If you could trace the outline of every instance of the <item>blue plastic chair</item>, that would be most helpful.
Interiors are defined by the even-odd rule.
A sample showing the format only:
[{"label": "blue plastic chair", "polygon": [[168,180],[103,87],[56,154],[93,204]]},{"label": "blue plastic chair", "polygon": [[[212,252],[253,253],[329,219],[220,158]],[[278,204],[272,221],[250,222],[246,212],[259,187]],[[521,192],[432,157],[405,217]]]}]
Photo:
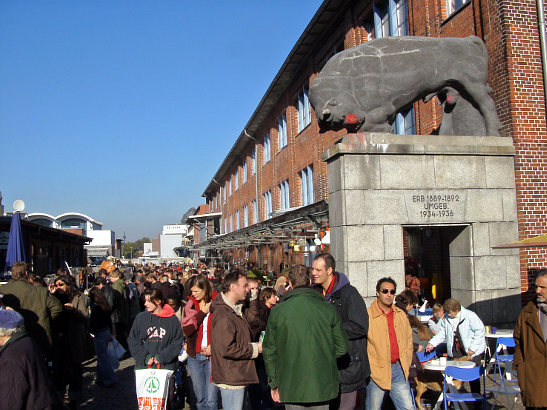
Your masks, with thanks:
[{"label": "blue plastic chair", "polygon": [[424,352],[418,352],[416,353],[418,358],[421,363],[424,363],[437,358],[436,351],[434,350],[428,353]]},{"label": "blue plastic chair", "polygon": [[515,341],[513,337],[501,337],[497,339],[496,350],[494,356],[495,360],[494,367],[494,381],[496,381],[497,374],[502,374],[501,367],[502,362],[505,366],[508,362],[512,362],[514,359],[514,354],[499,354],[504,347],[510,348],[514,348],[516,345]]},{"label": "blue plastic chair", "polygon": [[[501,337],[497,339],[496,351],[494,357],[494,380],[497,384],[496,387],[486,389],[486,390],[495,394],[502,394],[506,396],[507,402],[507,408],[512,409],[518,396],[521,392],[516,380],[507,380],[507,373],[509,373],[513,376],[517,376],[512,370],[512,363],[514,359],[514,354],[499,354],[504,347],[512,348],[517,346],[513,337]],[[511,401],[510,396],[515,396]],[[504,368],[502,372],[502,363]],[[499,375],[499,380],[496,379]]]},{"label": "blue plastic chair", "polygon": [[447,377],[463,381],[472,381],[477,379],[484,375],[484,367],[463,368],[451,366],[445,368],[445,375],[443,387],[444,403],[444,409],[448,410],[448,402],[473,402],[482,401],[483,405],[483,409],[487,409],[487,402],[484,377],[482,377],[482,388],[483,394],[475,393],[449,393],[447,390]]},{"label": "blue plastic chair", "polygon": [[409,387],[412,399],[413,406],[414,410],[417,410],[415,396],[413,388],[413,384],[409,379]]}]

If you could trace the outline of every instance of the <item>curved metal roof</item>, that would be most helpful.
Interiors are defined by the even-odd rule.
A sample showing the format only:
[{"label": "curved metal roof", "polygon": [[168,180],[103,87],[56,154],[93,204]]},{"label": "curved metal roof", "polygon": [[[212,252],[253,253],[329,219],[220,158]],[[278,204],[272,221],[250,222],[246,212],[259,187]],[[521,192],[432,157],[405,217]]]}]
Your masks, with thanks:
[{"label": "curved metal roof", "polygon": [[31,213],[27,215],[27,219],[31,220],[36,219],[42,218],[49,219],[53,221],[61,221],[72,217],[81,219],[98,225],[103,226],[103,223],[96,220],[84,214],[75,212],[70,212],[61,214],[55,217],[55,216],[45,213],[35,212],[37,213]]}]

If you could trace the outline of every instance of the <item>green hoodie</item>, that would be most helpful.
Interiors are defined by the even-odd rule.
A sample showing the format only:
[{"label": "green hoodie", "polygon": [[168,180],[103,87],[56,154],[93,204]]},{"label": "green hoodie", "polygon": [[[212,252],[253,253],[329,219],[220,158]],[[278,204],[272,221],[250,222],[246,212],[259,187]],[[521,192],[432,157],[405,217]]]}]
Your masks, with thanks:
[{"label": "green hoodie", "polygon": [[281,401],[291,403],[303,403],[324,402],[337,397],[339,390],[339,383],[336,359],[348,351],[348,341],[337,313],[331,304],[327,303],[317,291],[307,287],[299,287],[286,294],[281,303],[273,308],[269,317],[263,344],[263,354],[270,387],[274,389],[279,388]]}]

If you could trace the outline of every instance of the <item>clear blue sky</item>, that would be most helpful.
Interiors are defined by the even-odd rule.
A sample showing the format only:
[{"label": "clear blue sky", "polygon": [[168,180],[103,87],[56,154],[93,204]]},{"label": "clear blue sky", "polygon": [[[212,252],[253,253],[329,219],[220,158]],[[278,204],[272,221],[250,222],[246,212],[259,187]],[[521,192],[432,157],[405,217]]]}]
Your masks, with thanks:
[{"label": "clear blue sky", "polygon": [[232,1],[142,0],[34,1],[2,0],[0,6],[0,188],[6,210],[11,212],[13,200],[24,199],[27,212],[43,212],[56,215],[66,212],[82,212],[104,223],[104,229],[113,229],[120,238],[126,232],[128,241],[157,235],[164,224],[178,223],[186,209],[203,203],[202,193],[245,125],[293,46],[321,4],[321,0]]}]

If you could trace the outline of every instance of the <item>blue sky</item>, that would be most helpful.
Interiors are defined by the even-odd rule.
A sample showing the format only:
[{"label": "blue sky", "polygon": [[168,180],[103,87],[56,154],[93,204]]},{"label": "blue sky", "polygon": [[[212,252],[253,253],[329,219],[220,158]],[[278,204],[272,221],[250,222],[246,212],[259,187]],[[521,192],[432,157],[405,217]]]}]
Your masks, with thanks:
[{"label": "blue sky", "polygon": [[125,231],[128,240],[157,236],[164,224],[178,223],[186,209],[203,203],[202,193],[245,125],[293,46],[321,4],[321,0],[231,1],[147,1],[135,0],[39,1],[1,0],[0,5],[0,153],[0,189],[6,210],[11,212],[13,200],[24,199],[27,212],[43,212],[56,215],[66,212],[82,212],[104,223],[104,229],[113,229],[120,238]]}]

